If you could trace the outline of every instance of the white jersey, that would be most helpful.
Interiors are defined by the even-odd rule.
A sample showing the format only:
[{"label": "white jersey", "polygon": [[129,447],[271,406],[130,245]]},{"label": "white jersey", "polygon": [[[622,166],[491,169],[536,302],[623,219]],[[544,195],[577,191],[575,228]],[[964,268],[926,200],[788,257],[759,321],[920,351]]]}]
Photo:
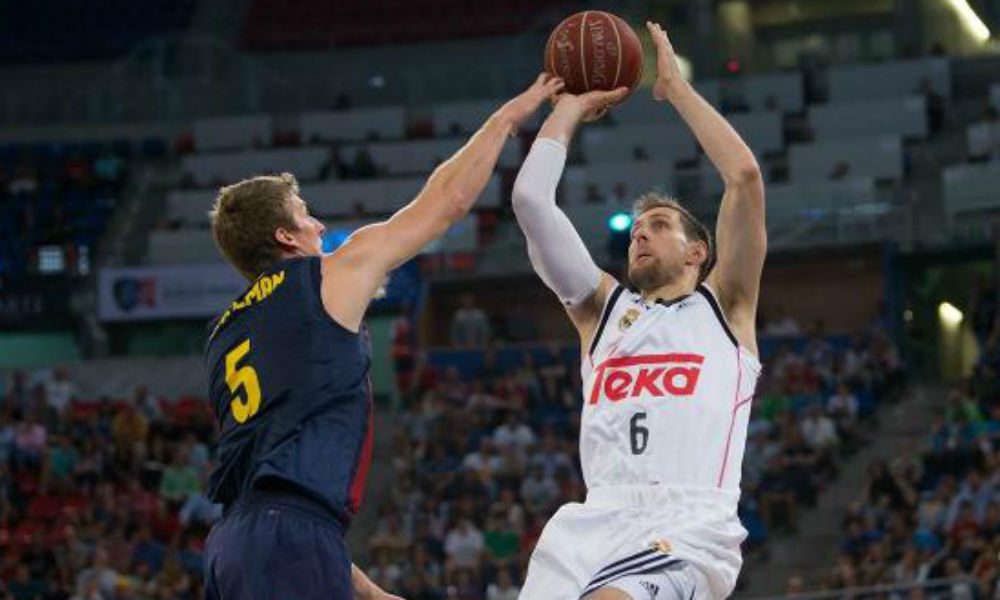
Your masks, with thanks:
[{"label": "white jersey", "polygon": [[647,302],[619,285],[609,297],[582,370],[584,395],[580,442],[581,465],[588,489],[622,485],[650,485],[723,489],[738,493],[751,401],[760,369],[758,359],[741,347],[730,330],[712,290],[702,283],[691,295],[668,301]]},{"label": "white jersey", "polygon": [[727,325],[712,290],[701,284],[693,294],[668,302],[648,302],[619,286],[609,298],[583,366],[584,393],[580,444],[582,468],[588,489],[586,502],[566,504],[549,520],[532,555],[520,600],[576,600],[603,586],[627,585],[629,576],[669,571],[688,564],[694,567],[684,588],[663,596],[697,600],[722,599],[732,594],[742,563],[740,545],[747,534],[737,516],[739,486],[751,397],[760,371],[759,361],[740,346]]}]

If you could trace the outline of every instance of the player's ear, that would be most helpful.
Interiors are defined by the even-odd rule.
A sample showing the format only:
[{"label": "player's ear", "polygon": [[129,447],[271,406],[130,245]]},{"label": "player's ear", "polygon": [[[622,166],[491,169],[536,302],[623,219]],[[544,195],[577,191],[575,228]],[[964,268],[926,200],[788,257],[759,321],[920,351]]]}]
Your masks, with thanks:
[{"label": "player's ear", "polygon": [[693,265],[701,265],[709,259],[707,244],[699,239],[688,243],[687,254],[687,263]]},{"label": "player's ear", "polygon": [[281,226],[274,231],[274,239],[282,246],[292,246],[294,247],[298,245],[294,236],[286,229]]}]

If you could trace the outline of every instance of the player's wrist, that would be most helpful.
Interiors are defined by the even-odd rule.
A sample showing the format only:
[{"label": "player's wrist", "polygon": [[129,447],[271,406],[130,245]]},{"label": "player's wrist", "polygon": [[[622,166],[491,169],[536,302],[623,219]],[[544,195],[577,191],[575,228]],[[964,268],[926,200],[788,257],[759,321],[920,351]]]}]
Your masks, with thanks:
[{"label": "player's wrist", "polygon": [[673,103],[691,91],[690,83],[678,74],[675,74],[667,80],[665,84],[665,100],[671,103]]}]

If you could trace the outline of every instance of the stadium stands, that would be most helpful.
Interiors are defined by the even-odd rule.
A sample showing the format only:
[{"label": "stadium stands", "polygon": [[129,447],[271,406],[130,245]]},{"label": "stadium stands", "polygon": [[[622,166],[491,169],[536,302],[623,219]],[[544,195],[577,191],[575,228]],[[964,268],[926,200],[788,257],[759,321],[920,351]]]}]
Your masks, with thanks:
[{"label": "stadium stands", "polygon": [[300,115],[300,130],[302,139],[308,142],[319,141],[361,141],[375,139],[399,139],[405,136],[405,110],[401,107],[388,107],[386,108],[356,109],[342,112],[310,112]]},{"label": "stadium stands", "polygon": [[304,181],[319,179],[323,168],[331,161],[331,153],[329,148],[321,147],[308,147],[304,148],[283,148],[223,153],[185,155],[181,160],[181,168],[185,175],[195,184],[201,186],[219,186],[261,173],[270,173],[291,172]]},{"label": "stadium stands", "polygon": [[254,0],[246,14],[243,25],[242,44],[246,49],[259,51],[299,49],[315,49],[344,46],[399,43],[458,38],[464,38],[514,34],[529,28],[541,14],[556,7],[566,9],[566,0],[518,0],[507,3],[501,12],[491,5],[467,0],[419,0],[404,2],[397,0],[380,0],[356,4],[344,3],[334,0],[310,1]]},{"label": "stadium stands", "polygon": [[[0,148],[0,277],[18,277],[47,270],[47,265],[40,263],[39,250],[43,247],[59,248],[59,254],[70,258],[94,250],[113,213],[124,183],[128,164],[127,159],[110,145],[92,144],[49,145],[40,144],[32,147],[10,146]],[[64,270],[75,273],[79,270],[71,264]],[[119,143],[115,148],[124,149]]]},{"label": "stadium stands", "polygon": [[978,164],[958,165],[945,168],[942,175],[945,209],[950,216],[980,214],[1000,208],[1000,198],[996,195],[1000,185],[1000,162],[995,161],[990,163]]},{"label": "stadium stands", "polygon": [[830,140],[849,138],[864,138],[880,135],[894,135],[909,138],[925,138],[928,132],[926,100],[919,96],[903,96],[891,98],[810,106],[808,112],[810,126],[816,140],[823,142]]},{"label": "stadium stands", "polygon": [[935,423],[921,455],[896,456],[889,462],[872,462],[863,496],[843,514],[843,532],[837,562],[821,581],[811,582],[813,589],[822,590],[895,583],[925,582],[943,578],[958,578],[924,592],[952,597],[992,597],[1000,585],[996,567],[1000,528],[1000,464],[996,450],[1000,425],[1000,407],[997,403],[997,370],[1000,360],[995,334],[991,345],[987,345],[973,374],[963,386],[954,388],[940,402]]},{"label": "stadium stands", "polygon": [[822,181],[847,177],[868,177],[876,179],[899,180],[903,177],[904,158],[901,138],[896,137],[870,137],[805,144],[791,144],[788,149],[791,179],[796,182]]},{"label": "stadium stands", "polygon": [[199,152],[211,152],[216,151],[239,150],[270,145],[273,137],[271,118],[267,115],[249,115],[247,116],[223,117],[196,120],[193,125],[194,149]]},{"label": "stadium stands", "polygon": [[952,91],[950,62],[944,58],[896,61],[880,64],[870,64],[847,65],[831,67],[828,73],[829,81],[829,101],[833,103],[842,103],[885,98],[900,97],[923,92],[926,84],[935,92],[945,97],[951,97]]}]

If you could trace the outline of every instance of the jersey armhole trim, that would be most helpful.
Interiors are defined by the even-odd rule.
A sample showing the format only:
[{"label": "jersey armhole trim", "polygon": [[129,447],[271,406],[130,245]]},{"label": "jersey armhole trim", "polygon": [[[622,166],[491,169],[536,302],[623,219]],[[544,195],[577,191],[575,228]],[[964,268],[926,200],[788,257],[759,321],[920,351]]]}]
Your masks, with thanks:
[{"label": "jersey armhole trim", "polygon": [[704,284],[699,284],[696,289],[698,293],[705,297],[712,309],[727,336],[736,347],[739,348],[739,343],[736,337],[732,331],[722,311],[714,292]]},{"label": "jersey armhole trim", "polygon": [[323,261],[323,257],[307,257],[310,262],[309,269],[309,275],[311,282],[310,303],[319,319],[327,321],[335,327],[352,336],[359,336],[361,332],[361,328],[357,331],[353,331],[342,324],[327,311],[323,302],[322,289],[323,291],[323,275],[322,271]]},{"label": "jersey armhole trim", "polygon": [[592,340],[589,349],[588,355],[592,356],[597,346],[612,311],[618,299],[624,290],[624,288],[619,282],[616,286],[605,305],[601,320]]}]

